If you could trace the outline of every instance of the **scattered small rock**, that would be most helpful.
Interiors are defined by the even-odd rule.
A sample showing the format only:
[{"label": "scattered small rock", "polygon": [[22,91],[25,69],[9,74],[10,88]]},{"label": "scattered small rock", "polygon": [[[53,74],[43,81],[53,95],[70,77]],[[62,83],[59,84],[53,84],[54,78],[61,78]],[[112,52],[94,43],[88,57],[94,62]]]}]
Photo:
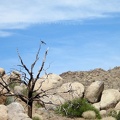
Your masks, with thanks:
[{"label": "scattered small rock", "polygon": [[5,70],[2,68],[0,68],[0,74],[1,76],[5,75]]},{"label": "scattered small rock", "polygon": [[110,116],[111,117],[107,117],[100,119],[103,120],[117,120],[115,118]]},{"label": "scattered small rock", "polygon": [[92,120],[96,118],[96,113],[93,111],[85,111],[87,112],[83,112],[82,117],[86,119],[92,119]]}]

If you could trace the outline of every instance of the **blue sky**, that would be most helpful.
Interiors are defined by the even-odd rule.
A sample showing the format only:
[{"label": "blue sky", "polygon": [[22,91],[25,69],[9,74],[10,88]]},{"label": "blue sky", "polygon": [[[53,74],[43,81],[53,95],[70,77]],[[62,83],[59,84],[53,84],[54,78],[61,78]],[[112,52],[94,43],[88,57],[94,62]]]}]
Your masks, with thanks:
[{"label": "blue sky", "polygon": [[[40,55],[40,60],[42,60],[44,51],[49,47],[49,50],[46,62],[45,69],[47,69],[50,63],[50,67],[47,72],[59,74],[63,72],[70,71],[80,71],[89,70],[97,68],[102,68],[106,70],[110,69],[116,66],[120,66],[120,0],[67,0],[31,0],[0,0],[0,45],[0,67],[3,67],[8,72],[13,68],[17,68],[17,66],[20,62],[17,55],[17,48],[20,54],[28,68],[34,60],[35,56],[38,49],[40,40],[46,41],[47,45],[43,45]],[[42,63],[39,61],[35,69],[36,73]]]}]

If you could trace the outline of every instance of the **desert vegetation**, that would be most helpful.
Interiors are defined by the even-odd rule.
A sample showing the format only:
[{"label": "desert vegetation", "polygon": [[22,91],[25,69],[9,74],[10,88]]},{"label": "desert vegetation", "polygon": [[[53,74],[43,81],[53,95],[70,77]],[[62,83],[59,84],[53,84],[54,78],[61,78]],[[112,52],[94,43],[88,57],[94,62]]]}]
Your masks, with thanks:
[{"label": "desert vegetation", "polygon": [[83,98],[79,99],[81,98],[77,99],[73,99],[75,100],[65,102],[64,104],[60,106],[56,109],[56,113],[62,114],[62,115],[74,118],[75,117],[82,117],[82,114],[87,111],[94,111],[96,115],[96,118],[100,119],[101,117],[99,111],[89,103],[88,102],[86,99]]}]

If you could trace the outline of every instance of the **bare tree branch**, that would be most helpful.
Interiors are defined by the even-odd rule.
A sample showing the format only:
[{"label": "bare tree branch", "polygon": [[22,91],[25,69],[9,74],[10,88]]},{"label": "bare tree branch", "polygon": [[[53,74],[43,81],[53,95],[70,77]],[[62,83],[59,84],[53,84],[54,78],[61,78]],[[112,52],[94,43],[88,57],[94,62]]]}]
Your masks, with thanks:
[{"label": "bare tree branch", "polygon": [[21,64],[21,68],[22,67],[27,71],[30,76],[31,74],[31,73],[24,63],[17,49],[18,56],[20,60]]},{"label": "bare tree branch", "polygon": [[34,67],[36,63],[39,59],[39,55],[41,48],[41,44],[43,43],[41,43],[37,52],[35,61],[33,63],[31,66],[31,74],[32,72]]},{"label": "bare tree branch", "polygon": [[39,78],[40,74],[42,71],[43,70],[46,59],[46,57],[48,53],[48,49],[47,49],[44,55],[44,58],[41,66],[36,77],[33,82],[32,86],[32,90],[33,92],[34,88],[36,82]]},{"label": "bare tree branch", "polygon": [[[22,100],[28,107],[28,115],[31,119],[32,117],[32,109],[33,101],[38,101],[39,99],[39,101],[44,108],[45,106],[45,104],[54,104],[51,101],[45,102],[41,99],[44,97],[49,97],[49,95],[52,95],[57,94],[55,93],[50,94],[48,91],[52,90],[53,88],[46,90],[42,90],[42,86],[45,81],[41,81],[40,85],[39,86],[36,90],[34,89],[35,87],[36,82],[40,77],[41,72],[44,71],[48,78],[48,74],[46,72],[47,69],[49,69],[50,65],[49,66],[45,71],[44,67],[46,60],[46,58],[48,53],[48,49],[45,51],[43,60],[36,76],[34,78],[33,71],[33,70],[36,64],[39,59],[39,54],[41,49],[41,45],[44,44],[44,45],[47,44],[43,41],[41,41],[41,43],[37,52],[36,55],[34,62],[32,64],[30,69],[29,70],[25,64],[24,64],[23,60],[20,55],[17,49],[18,56],[20,60],[20,62],[21,64],[17,66],[20,66],[20,70],[16,70],[19,72],[20,72],[20,77],[19,75],[14,76],[14,75],[9,77],[9,83],[6,82],[3,77],[0,76],[1,79],[0,84],[1,89],[0,91],[0,95],[10,96],[14,96]],[[20,93],[16,93],[16,91],[12,90],[10,87],[10,85],[15,84],[17,83],[21,84],[21,83],[25,84],[25,90],[27,90],[26,94]],[[7,90],[4,92],[3,94],[3,90]],[[21,69],[21,68],[25,70],[24,71],[22,70]]]},{"label": "bare tree branch", "polygon": [[43,61],[40,69],[39,70],[37,75],[35,79],[35,83],[37,80],[37,78],[38,80],[41,72],[42,72],[46,59],[46,57],[48,53],[48,48],[45,53]]}]

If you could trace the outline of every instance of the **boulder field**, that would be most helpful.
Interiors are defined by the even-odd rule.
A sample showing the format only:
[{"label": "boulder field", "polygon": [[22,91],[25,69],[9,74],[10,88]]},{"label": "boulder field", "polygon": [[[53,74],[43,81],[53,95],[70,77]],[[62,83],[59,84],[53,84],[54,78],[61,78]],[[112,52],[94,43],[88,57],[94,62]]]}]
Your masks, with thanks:
[{"label": "boulder field", "polygon": [[[113,109],[117,111],[120,111],[120,69],[119,67],[115,67],[115,68],[111,70],[105,71],[101,69],[96,69],[91,71],[85,72],[67,72],[60,75],[57,75],[52,73],[44,76],[37,80],[34,90],[36,90],[38,93],[43,91],[47,93],[47,96],[45,96],[41,97],[41,100],[46,103],[44,106],[48,109],[53,110],[57,107],[56,106],[60,105],[66,101],[71,100],[75,98],[86,98],[93,106],[99,110],[102,116],[106,116],[107,112],[109,109]],[[4,104],[6,99],[5,96],[1,96],[0,99],[0,120],[20,120],[24,118],[24,120],[31,120],[27,115],[23,107],[20,103],[16,102],[14,102],[9,105],[5,106]],[[0,67],[0,73],[2,77],[6,80],[6,83],[9,83],[9,81],[14,80],[20,81],[20,74],[17,72],[13,72],[9,75],[6,74],[4,69]],[[23,89],[25,89],[25,85],[20,84],[20,85],[15,86],[13,91],[17,94],[22,94]],[[87,112],[83,114],[83,117],[90,117],[90,114],[94,119],[95,117],[94,113],[88,111],[88,114]],[[106,118],[102,119],[107,120],[107,116]],[[0,78],[0,82],[4,82],[1,80]],[[50,102],[50,104],[49,104],[46,102]]]}]

